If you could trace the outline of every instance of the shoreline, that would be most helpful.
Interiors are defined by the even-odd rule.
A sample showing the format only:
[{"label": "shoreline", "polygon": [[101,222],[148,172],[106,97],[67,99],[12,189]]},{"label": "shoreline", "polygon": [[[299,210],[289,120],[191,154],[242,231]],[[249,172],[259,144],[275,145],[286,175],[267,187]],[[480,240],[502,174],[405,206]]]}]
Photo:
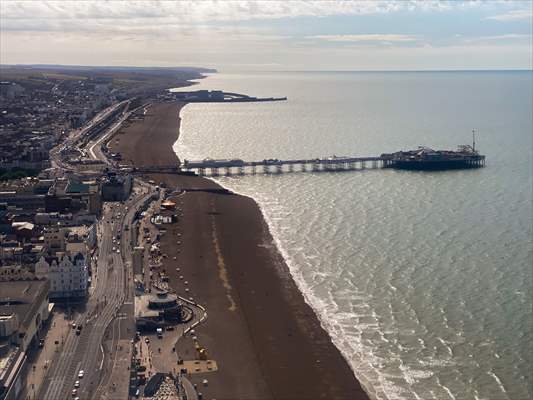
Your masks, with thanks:
[{"label": "shoreline", "polygon": [[[217,373],[209,375],[213,398],[267,399],[368,399],[347,360],[333,342],[317,312],[311,307],[292,274],[271,230],[264,212],[253,198],[236,194],[224,195],[202,192],[187,192],[183,200],[184,217],[178,228],[169,228],[161,241],[162,251],[168,254],[165,265],[172,286],[180,294],[180,282],[171,261],[173,255],[183,261],[180,273],[186,274],[193,295],[208,309],[209,317],[205,324],[198,327],[199,335],[221,367]],[[179,116],[183,103],[162,103],[151,106],[149,113],[153,121],[131,124],[119,138],[126,137],[131,140],[111,140],[118,150],[136,165],[177,161],[178,157],[172,149],[179,136]],[[173,187],[215,188],[223,185],[201,177],[169,176],[152,174],[150,178]],[[175,235],[181,229],[184,247],[176,252]],[[177,117],[173,125],[169,118],[176,115],[173,107],[177,108]],[[227,298],[230,305],[224,303]]]},{"label": "shoreline", "polygon": [[337,345],[335,341],[327,329],[328,322],[315,307],[315,299],[319,300],[319,298],[315,298],[308,289],[303,278],[294,273],[291,267],[294,263],[288,253],[280,239],[279,235],[273,225],[264,208],[258,200],[252,196],[238,191],[217,181],[215,177],[203,177],[212,181],[216,184],[238,195],[252,199],[256,204],[267,227],[269,235],[271,236],[275,249],[281,256],[288,269],[290,275],[304,299],[307,305],[309,305],[318,319],[322,328],[326,331],[330,339],[336,348],[341,354],[352,371],[355,378],[361,386],[369,398],[373,400],[374,391],[370,381],[361,378],[352,367],[347,355],[345,355],[343,349]]},{"label": "shoreline", "polygon": [[[231,186],[218,181],[216,176],[203,176],[202,179],[206,179],[227,190],[240,196],[252,199],[256,205],[267,227],[268,232],[274,244],[275,249],[281,256],[287,268],[290,275],[304,299],[307,305],[309,305],[318,319],[322,328],[323,328],[336,348],[341,354],[352,371],[354,376],[365,392],[368,397],[372,399],[376,393],[372,385],[370,380],[366,379],[366,376],[358,376],[357,372],[351,364],[349,357],[341,347],[331,335],[327,328],[330,325],[328,320],[322,316],[316,304],[320,299],[314,296],[307,286],[303,277],[298,273],[294,273],[294,263],[281,241],[279,232],[276,231],[274,224],[267,214],[265,208],[260,201],[251,194],[243,193]],[[180,137],[183,132],[180,125],[179,134],[171,148],[180,162],[178,143]],[[201,159],[202,155],[195,155],[191,159]],[[185,103],[182,108],[186,107],[189,103]],[[181,110],[180,112],[180,122],[181,120]]]}]

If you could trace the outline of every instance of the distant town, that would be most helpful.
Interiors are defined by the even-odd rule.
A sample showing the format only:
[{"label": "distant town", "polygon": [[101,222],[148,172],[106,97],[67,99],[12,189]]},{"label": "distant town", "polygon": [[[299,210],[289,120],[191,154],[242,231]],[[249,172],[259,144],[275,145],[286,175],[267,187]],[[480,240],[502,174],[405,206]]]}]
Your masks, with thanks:
[{"label": "distant town", "polygon": [[[179,209],[175,203],[164,200],[164,191],[155,183],[135,179],[129,167],[121,164],[121,155],[110,151],[106,145],[125,126],[135,120],[142,120],[152,100],[174,100],[165,90],[178,83],[183,87],[191,79],[199,78],[204,69],[99,69],[2,66],[0,93],[0,284],[0,400],[23,399],[110,398],[140,397],[139,387],[152,378],[144,392],[154,394],[170,385],[181,398],[188,398],[182,386],[168,383],[164,375],[141,363],[141,353],[149,353],[148,343],[141,342],[138,330],[151,329],[162,337],[163,329],[170,330],[177,324],[189,322],[182,330],[202,318],[202,309],[188,299],[180,299],[169,291],[164,272],[156,274],[151,272],[162,256],[158,246],[159,229],[179,219]],[[198,347],[198,357],[206,360],[205,351]],[[114,357],[103,357],[101,345]],[[136,347],[129,346],[131,337],[138,339]],[[203,368],[217,368],[206,364]]]}]

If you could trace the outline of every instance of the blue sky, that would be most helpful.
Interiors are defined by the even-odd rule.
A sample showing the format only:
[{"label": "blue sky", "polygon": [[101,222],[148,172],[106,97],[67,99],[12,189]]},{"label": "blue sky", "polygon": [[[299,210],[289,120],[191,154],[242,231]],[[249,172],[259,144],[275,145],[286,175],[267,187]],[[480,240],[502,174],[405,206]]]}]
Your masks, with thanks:
[{"label": "blue sky", "polygon": [[5,63],[52,63],[56,64],[169,66],[176,65],[210,66],[223,70],[255,69],[262,70],[406,70],[479,69],[532,69],[532,1],[337,1],[128,1],[19,1],[1,0],[0,5],[0,62]]}]

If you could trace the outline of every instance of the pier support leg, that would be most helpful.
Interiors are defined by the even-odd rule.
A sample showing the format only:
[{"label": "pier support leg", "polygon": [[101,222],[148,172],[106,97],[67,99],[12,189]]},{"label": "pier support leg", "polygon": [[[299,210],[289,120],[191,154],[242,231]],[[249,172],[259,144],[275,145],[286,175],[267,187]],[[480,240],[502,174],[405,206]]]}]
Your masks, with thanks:
[{"label": "pier support leg", "polygon": [[289,164],[288,167],[288,172],[294,172],[294,166],[293,164]]},{"label": "pier support leg", "polygon": [[283,172],[282,169],[282,165],[276,165],[276,173],[281,174]]}]

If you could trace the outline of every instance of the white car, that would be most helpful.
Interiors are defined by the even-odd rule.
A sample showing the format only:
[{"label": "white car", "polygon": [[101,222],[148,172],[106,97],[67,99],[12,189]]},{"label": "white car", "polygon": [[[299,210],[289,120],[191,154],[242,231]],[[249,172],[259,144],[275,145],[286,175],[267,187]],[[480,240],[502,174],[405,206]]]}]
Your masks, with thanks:
[{"label": "white car", "polygon": [[82,379],[84,376],[84,370],[80,370],[78,374],[78,378]]},{"label": "white car", "polygon": [[76,382],[75,380],[74,387],[75,388],[79,388],[80,386],[80,382],[78,379]]}]

